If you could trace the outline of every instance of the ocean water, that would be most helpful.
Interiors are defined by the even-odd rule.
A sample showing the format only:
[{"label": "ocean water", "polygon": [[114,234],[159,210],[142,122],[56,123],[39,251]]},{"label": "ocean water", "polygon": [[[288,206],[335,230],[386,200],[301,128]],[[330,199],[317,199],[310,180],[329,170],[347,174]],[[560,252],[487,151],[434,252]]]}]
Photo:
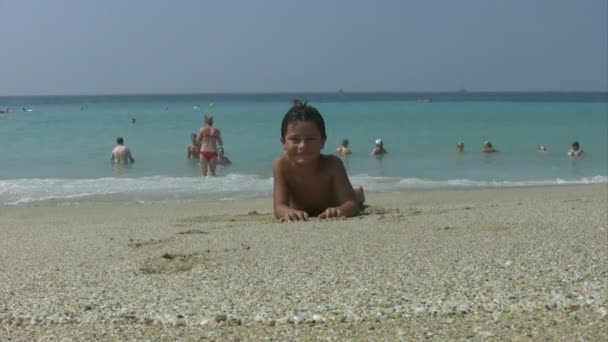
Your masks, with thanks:
[{"label": "ocean water", "polygon": [[[343,159],[353,184],[361,184],[369,192],[473,188],[596,183],[608,183],[608,93],[436,93],[432,94],[396,93],[311,93],[307,94],[239,94],[98,96],[0,97],[0,108],[11,108],[13,112],[0,115],[0,205],[48,201],[70,202],[127,200],[132,201],[150,201],[180,199],[228,199],[270,196],[272,192],[272,160],[281,153],[280,123],[293,98],[298,97],[317,107],[325,118],[328,137],[324,153],[332,153],[343,138],[348,138],[353,154]],[[203,121],[203,114],[214,114],[216,126],[222,131],[227,155],[234,165],[219,170],[219,178],[201,178],[198,163],[185,159],[190,133],[197,132]],[[110,153],[119,135],[132,150],[136,163],[130,167],[118,169],[111,166]],[[382,138],[389,153],[382,160],[369,156],[376,138]],[[587,155],[579,158],[568,157],[566,153],[574,139],[579,141]],[[484,140],[490,140],[500,152],[488,155],[480,152]],[[455,154],[455,144],[464,141],[465,154]],[[535,150],[540,143],[548,147],[548,152],[540,153]],[[431,98],[432,102],[419,102],[423,98]]]}]

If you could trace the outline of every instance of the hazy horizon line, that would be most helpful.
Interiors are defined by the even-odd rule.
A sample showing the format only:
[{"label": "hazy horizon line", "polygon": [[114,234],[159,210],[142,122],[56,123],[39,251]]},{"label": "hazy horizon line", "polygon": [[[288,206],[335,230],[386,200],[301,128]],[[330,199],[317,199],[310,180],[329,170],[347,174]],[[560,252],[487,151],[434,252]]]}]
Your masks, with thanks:
[{"label": "hazy horizon line", "polygon": [[439,94],[601,94],[608,95],[608,90],[524,90],[470,90],[466,89],[456,90],[439,90],[429,91],[421,90],[411,91],[389,90],[350,91],[339,89],[340,90],[327,91],[265,91],[255,92],[251,91],[201,92],[148,92],[100,93],[66,93],[42,94],[0,95],[0,98],[15,97],[38,97],[69,96],[73,97],[84,96],[148,96],[203,95],[293,95],[298,94],[302,95],[309,94],[410,94],[414,95]]}]

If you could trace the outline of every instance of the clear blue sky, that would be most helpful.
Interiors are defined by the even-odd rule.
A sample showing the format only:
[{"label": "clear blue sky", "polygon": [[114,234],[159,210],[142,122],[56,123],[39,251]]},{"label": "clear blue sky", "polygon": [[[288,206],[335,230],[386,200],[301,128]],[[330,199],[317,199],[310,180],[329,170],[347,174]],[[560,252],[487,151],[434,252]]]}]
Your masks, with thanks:
[{"label": "clear blue sky", "polygon": [[0,95],[237,92],[348,91],[455,91],[463,87],[471,91],[608,91],[608,0],[521,0],[499,1],[477,0],[412,1],[404,0],[177,0],[0,0]]}]

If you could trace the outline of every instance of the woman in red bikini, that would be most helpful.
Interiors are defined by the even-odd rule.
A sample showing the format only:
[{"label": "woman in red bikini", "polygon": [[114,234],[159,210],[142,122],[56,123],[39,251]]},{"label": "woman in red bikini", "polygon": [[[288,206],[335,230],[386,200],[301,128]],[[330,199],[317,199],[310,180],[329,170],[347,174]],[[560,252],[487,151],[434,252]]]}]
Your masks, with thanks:
[{"label": "woman in red bikini", "polygon": [[204,120],[205,124],[199,131],[196,141],[201,147],[200,150],[200,159],[202,176],[207,176],[208,170],[211,176],[216,176],[215,171],[218,164],[218,152],[217,154],[218,146],[223,146],[220,130],[214,127],[213,126],[213,116],[205,115]]}]

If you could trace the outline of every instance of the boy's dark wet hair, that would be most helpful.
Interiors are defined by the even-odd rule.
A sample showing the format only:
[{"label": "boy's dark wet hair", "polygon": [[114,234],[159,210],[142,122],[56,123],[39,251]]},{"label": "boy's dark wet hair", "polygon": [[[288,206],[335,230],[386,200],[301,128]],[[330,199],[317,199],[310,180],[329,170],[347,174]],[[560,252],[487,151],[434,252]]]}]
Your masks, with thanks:
[{"label": "boy's dark wet hair", "polygon": [[118,137],[116,140],[117,143],[121,145],[124,144],[124,141],[122,137]]},{"label": "boy's dark wet hair", "polygon": [[312,122],[316,124],[321,134],[322,139],[325,140],[326,138],[325,124],[324,120],[322,116],[318,110],[312,106],[307,105],[307,102],[302,102],[297,99],[293,101],[293,105],[285,115],[282,121],[281,126],[281,141],[284,141],[288,125],[295,122],[304,122],[308,121]]},{"label": "boy's dark wet hair", "polygon": [[574,141],[571,146],[574,148],[578,148],[577,149],[581,146],[580,145],[578,141]]}]

